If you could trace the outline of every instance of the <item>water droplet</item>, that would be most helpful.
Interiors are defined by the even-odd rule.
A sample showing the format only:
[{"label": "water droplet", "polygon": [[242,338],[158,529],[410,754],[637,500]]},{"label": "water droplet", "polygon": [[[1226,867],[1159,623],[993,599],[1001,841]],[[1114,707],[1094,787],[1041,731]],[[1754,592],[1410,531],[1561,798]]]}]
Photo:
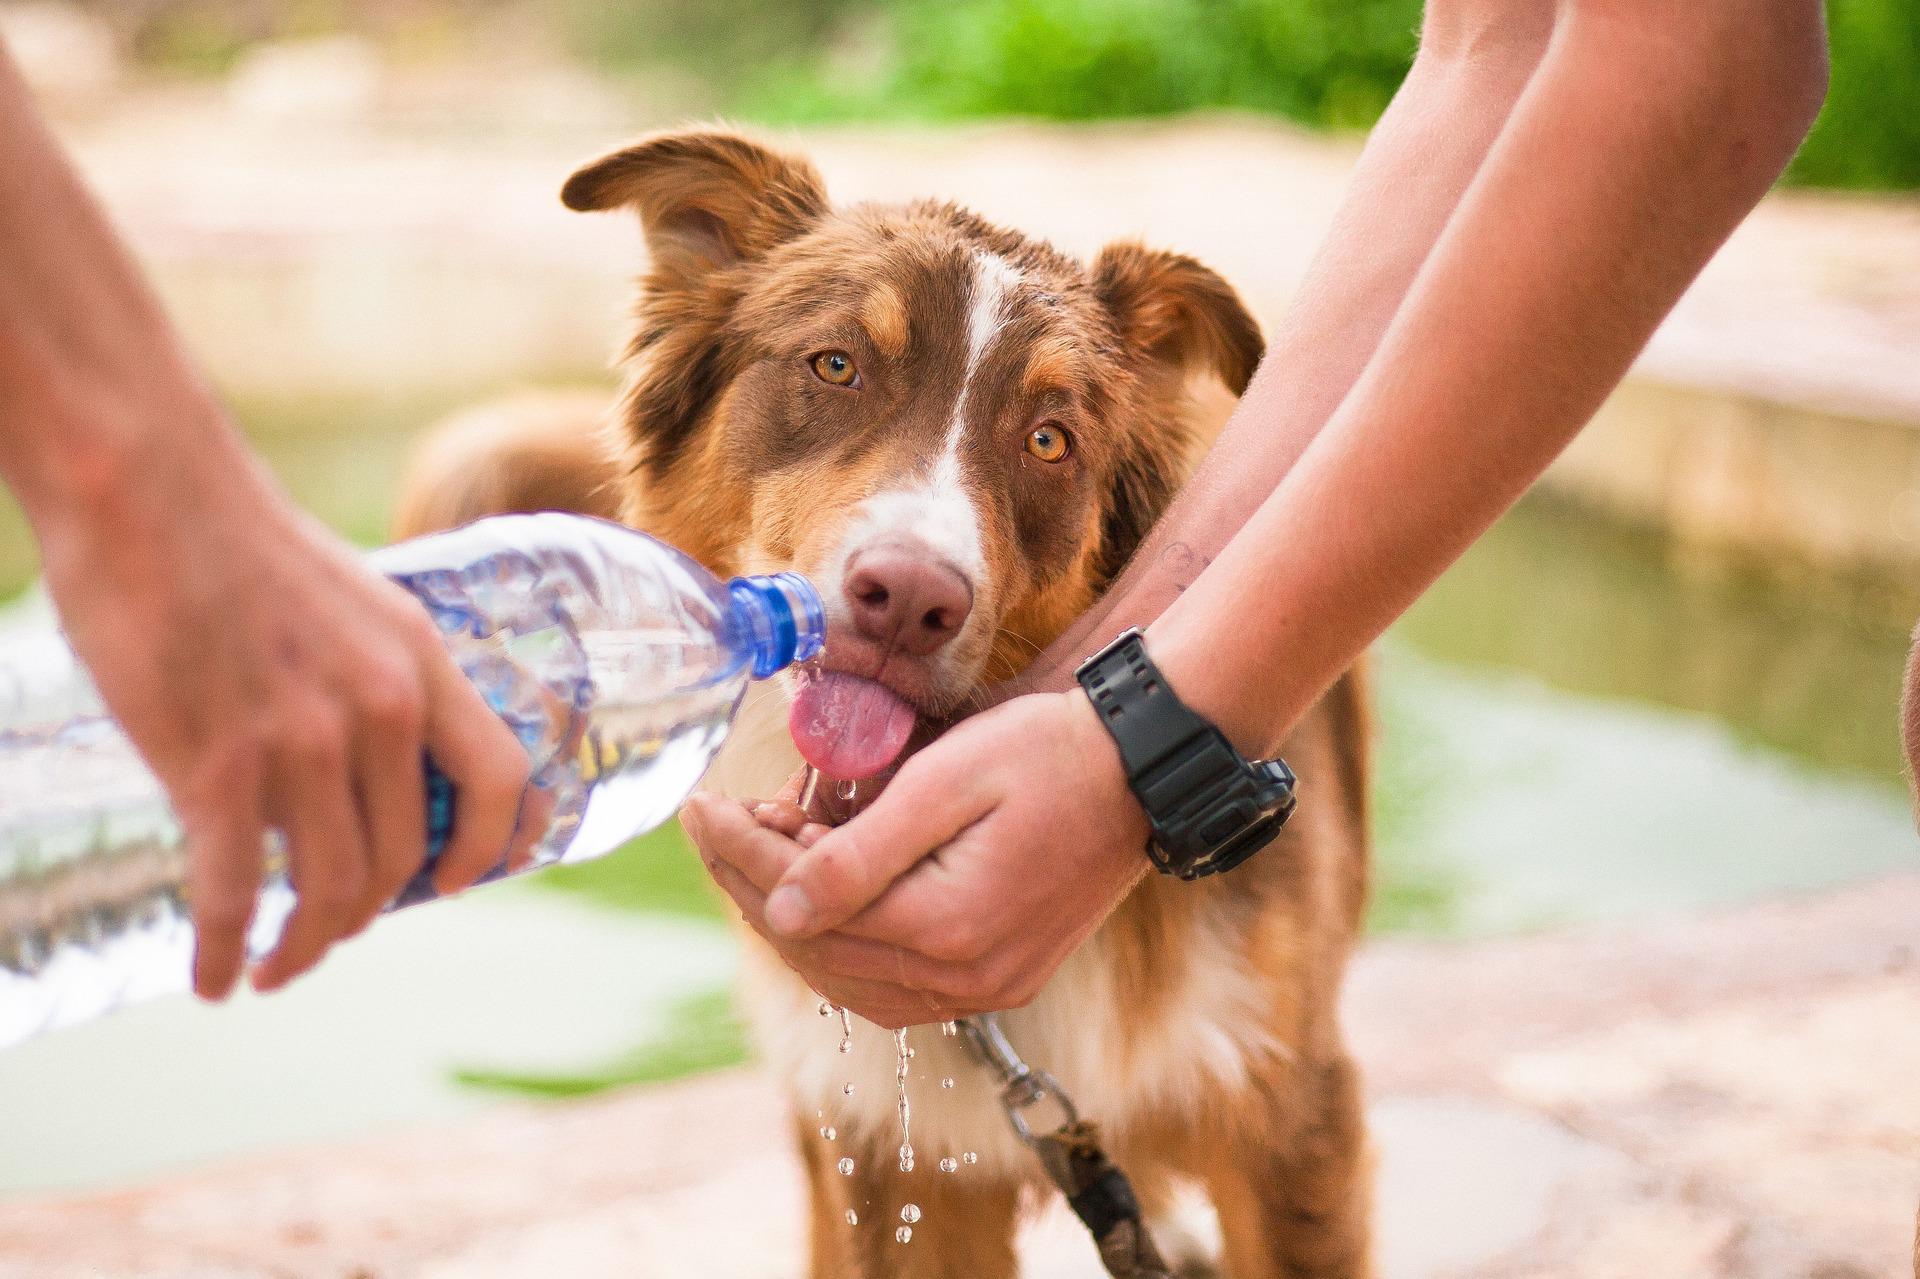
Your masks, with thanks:
[{"label": "water droplet", "polygon": [[895,1236],[898,1243],[905,1244],[911,1241],[913,1232],[910,1226],[903,1225],[896,1229]]},{"label": "water droplet", "polygon": [[907,1203],[900,1211],[901,1220],[908,1224],[917,1223],[921,1218],[921,1211],[917,1204]]},{"label": "water droplet", "polygon": [[832,1015],[833,1011],[833,1007],[828,1001],[821,1001],[818,1006],[818,1014],[824,1018]]},{"label": "water droplet", "polygon": [[848,1225],[852,1226],[858,1224],[858,1215],[856,1210],[850,1209],[844,1214]]},{"label": "water droplet", "polygon": [[854,1093],[854,1083],[848,1082],[842,1086],[843,1095],[850,1096]]},{"label": "water droplet", "polygon": [[952,1037],[958,1034],[957,1022],[949,1020],[941,1023],[941,1032],[944,1037]]},{"label": "water droplet", "polygon": [[842,1054],[850,1054],[853,1046],[851,1037],[844,1037],[839,1044],[839,1052]]},{"label": "water droplet", "polygon": [[911,1145],[901,1145],[899,1152],[899,1167],[902,1172],[910,1172],[914,1170],[915,1164],[915,1154]]},{"label": "water droplet", "polygon": [[941,1089],[950,1090],[955,1087],[955,1080],[951,1077],[943,1077],[940,1082]]},{"label": "water droplet", "polygon": [[842,780],[837,784],[836,793],[841,800],[848,803],[854,802],[857,792],[857,782],[853,780]]},{"label": "water droplet", "polygon": [[941,1159],[938,1165],[940,1171],[944,1173],[952,1173],[956,1171],[958,1166],[958,1161],[952,1157],[948,1156]]},{"label": "water droplet", "polygon": [[961,1159],[963,1163],[969,1165],[975,1165],[978,1161],[978,1156],[976,1152],[970,1151],[963,1152]]},{"label": "water droplet", "polygon": [[831,1125],[823,1125],[819,1130],[821,1137],[828,1141],[833,1141],[837,1139],[837,1129]]},{"label": "water droplet", "polygon": [[850,1176],[855,1171],[855,1165],[854,1160],[848,1157],[843,1157],[837,1162],[836,1167],[840,1174]]},{"label": "water droplet", "polygon": [[909,1046],[905,1051],[905,1056],[909,1059],[914,1059],[917,1055],[917,1050]]}]

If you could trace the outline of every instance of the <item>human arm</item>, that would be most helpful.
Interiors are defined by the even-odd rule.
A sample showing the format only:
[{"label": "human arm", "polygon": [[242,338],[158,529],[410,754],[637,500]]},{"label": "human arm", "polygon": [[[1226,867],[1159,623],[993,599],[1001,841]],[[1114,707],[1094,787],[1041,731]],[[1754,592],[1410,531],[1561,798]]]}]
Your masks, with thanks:
[{"label": "human arm", "polygon": [[[1597,407],[1683,289],[1783,168],[1817,109],[1825,79],[1820,9],[1810,1],[1730,0],[1678,9],[1644,0],[1579,0],[1556,8],[1549,40],[1420,259],[1360,372],[1316,431],[1311,412],[1292,421],[1273,357],[1209,461],[1252,470],[1271,433],[1294,455],[1247,484],[1227,482],[1176,507],[1155,542],[1189,554],[1141,557],[1093,623],[1074,630],[1035,682],[1059,688],[1070,665],[1123,625],[1151,622],[1148,643],[1174,687],[1250,754],[1267,754],[1326,686],[1532,481]],[[857,981],[855,1009],[885,1018],[1003,1006],[1028,998],[1145,868],[1138,848],[1144,825],[1092,710],[1075,690],[1023,697],[961,726],[913,758],[866,813],[803,850],[747,835],[726,811],[702,810],[709,849],[737,871],[749,914],[768,891],[762,924],[816,986]],[[1309,300],[1281,341],[1288,349],[1352,336],[1327,325],[1344,312]],[[1002,764],[1039,755],[1074,759],[1075,822],[1055,819],[1063,788],[1059,776]],[[1460,0],[1434,12],[1493,16],[1486,3]],[[1327,254],[1367,255],[1369,242],[1336,237]],[[1442,123],[1426,141],[1456,160],[1474,148],[1451,149]],[[1430,162],[1410,148],[1382,181]],[[1187,581],[1171,568],[1207,565]],[[1348,314],[1371,313],[1350,293]]]},{"label": "human arm", "polygon": [[212,999],[230,992],[244,964],[244,934],[260,884],[265,830],[284,830],[297,903],[277,949],[254,974],[255,985],[272,989],[313,966],[333,942],[361,928],[419,867],[425,851],[424,749],[461,788],[454,834],[437,877],[448,891],[469,884],[497,860],[512,836],[527,765],[516,740],[459,674],[419,605],[292,506],[235,433],[180,346],[157,302],[34,111],[21,77],[0,48],[0,439],[0,476],[20,501],[41,547],[48,584],[68,636],[114,714],[167,790],[187,834],[196,940],[195,990]]}]

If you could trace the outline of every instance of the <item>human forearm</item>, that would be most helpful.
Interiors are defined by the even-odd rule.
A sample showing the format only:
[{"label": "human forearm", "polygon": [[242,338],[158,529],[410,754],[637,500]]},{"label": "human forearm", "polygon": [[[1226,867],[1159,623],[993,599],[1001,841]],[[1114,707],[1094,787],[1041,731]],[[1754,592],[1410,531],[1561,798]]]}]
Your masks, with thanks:
[{"label": "human forearm", "polygon": [[1298,459],[1356,381],[1546,49],[1554,7],[1539,0],[1440,0],[1428,8],[1419,56],[1390,106],[1372,131],[1331,228],[1241,404],[1193,476],[1109,592],[1036,661],[1024,682],[1034,687],[1068,688],[1076,662],[1121,629],[1151,622],[1186,588],[1250,517]]},{"label": "human forearm", "polygon": [[[68,638],[112,711],[166,789],[186,835],[196,940],[195,985],[204,996],[224,996],[240,974],[268,827],[281,831],[296,902],[276,948],[253,975],[267,989],[312,966],[333,942],[361,928],[422,866],[426,824],[423,751],[456,783],[453,835],[435,867],[436,884],[450,892],[494,865],[514,830],[527,764],[515,738],[453,664],[434,626],[410,594],[370,573],[355,553],[289,503],[222,414],[127,255],[34,112],[19,76],[0,54],[0,475],[20,499],[39,536],[48,587]],[[537,830],[524,830],[515,855],[524,854]]]},{"label": "human forearm", "polygon": [[1362,377],[1278,490],[1149,633],[1157,656],[1186,698],[1211,713],[1248,749],[1269,748],[1307,706],[1536,476],[1599,405],[1687,284],[1784,166],[1819,102],[1819,11],[1811,5],[1714,5],[1657,22],[1635,4],[1576,5],[1561,19],[1550,50]]},{"label": "human forearm", "polygon": [[218,453],[236,475],[251,472],[251,463],[180,347],[150,290],[35,111],[22,79],[0,45],[0,212],[0,475],[18,497],[44,539],[99,503],[119,500],[137,472],[153,480],[156,465],[170,461],[185,469],[198,453]]}]

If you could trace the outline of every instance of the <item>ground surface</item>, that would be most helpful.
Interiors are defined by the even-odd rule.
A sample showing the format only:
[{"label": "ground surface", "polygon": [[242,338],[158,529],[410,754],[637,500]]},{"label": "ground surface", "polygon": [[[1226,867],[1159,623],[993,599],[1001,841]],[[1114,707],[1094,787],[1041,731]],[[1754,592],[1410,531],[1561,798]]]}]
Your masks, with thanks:
[{"label": "ground surface", "polygon": [[[1901,877],[1823,897],[1686,920],[1481,943],[1379,942],[1359,956],[1348,990],[1348,1024],[1368,1074],[1381,1159],[1379,1228],[1387,1279],[1452,1276],[1685,1276],[1691,1279],[1847,1279],[1905,1272],[1920,1173],[1920,957],[1914,953],[1920,877]],[[279,1279],[524,1279],[527,1275],[779,1279],[799,1273],[800,1189],[774,1081],[736,1072],[575,1105],[501,1110],[454,1126],[251,1160],[131,1191],[0,1204],[0,1279]],[[1068,1222],[1052,1218],[1028,1238],[1028,1274],[1073,1279],[1100,1273]]]}]

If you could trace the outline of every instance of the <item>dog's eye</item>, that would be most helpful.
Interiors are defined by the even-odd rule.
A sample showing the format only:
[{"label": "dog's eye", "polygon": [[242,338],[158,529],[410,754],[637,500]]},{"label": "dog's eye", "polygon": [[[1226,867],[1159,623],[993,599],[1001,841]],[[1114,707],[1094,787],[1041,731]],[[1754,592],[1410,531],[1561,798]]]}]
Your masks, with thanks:
[{"label": "dog's eye", "polygon": [[1068,456],[1071,446],[1070,437],[1064,428],[1052,423],[1042,423],[1028,433],[1025,442],[1026,451],[1045,463],[1058,463]]},{"label": "dog's eye", "polygon": [[816,376],[828,384],[841,387],[855,386],[859,378],[858,370],[851,356],[844,351],[830,350],[814,355],[811,360],[811,367]]}]

